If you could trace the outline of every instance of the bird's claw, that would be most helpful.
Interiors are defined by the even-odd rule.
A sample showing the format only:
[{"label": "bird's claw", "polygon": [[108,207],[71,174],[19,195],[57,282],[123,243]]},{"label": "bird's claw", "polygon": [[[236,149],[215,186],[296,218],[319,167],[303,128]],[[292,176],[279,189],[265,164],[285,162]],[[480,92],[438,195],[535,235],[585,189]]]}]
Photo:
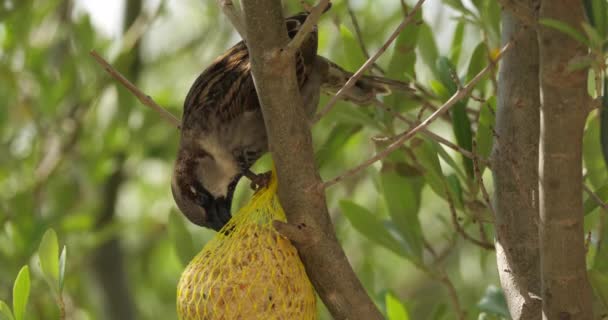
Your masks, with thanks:
[{"label": "bird's claw", "polygon": [[263,188],[265,188],[269,185],[271,177],[271,172],[267,172],[259,174],[255,174],[249,170],[245,174],[245,175],[251,182],[250,186],[252,189],[257,191]]}]

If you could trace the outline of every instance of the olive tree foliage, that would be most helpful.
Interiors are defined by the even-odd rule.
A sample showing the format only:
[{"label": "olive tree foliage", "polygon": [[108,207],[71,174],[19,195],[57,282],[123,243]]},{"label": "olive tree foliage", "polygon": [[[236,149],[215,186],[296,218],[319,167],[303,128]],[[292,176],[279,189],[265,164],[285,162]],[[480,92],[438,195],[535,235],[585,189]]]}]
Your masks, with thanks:
[{"label": "olive tree foliage", "polygon": [[[182,269],[214,234],[191,225],[175,209],[169,185],[179,132],[139,102],[90,58],[89,51],[94,49],[154,100],[178,117],[188,88],[205,66],[240,38],[215,1],[142,1],[109,14],[124,20],[112,35],[103,28],[109,18],[99,8],[83,9],[85,1],[34,0],[14,1],[0,1],[0,164],[0,319],[82,319],[160,319],[175,319],[175,288]],[[512,295],[504,281],[505,271],[497,267],[495,246],[496,230],[506,220],[499,214],[511,206],[534,211],[537,204],[499,202],[495,191],[505,190],[499,179],[512,178],[528,181],[536,178],[518,168],[534,168],[534,156],[517,157],[517,148],[501,155],[500,147],[509,143],[500,131],[524,121],[535,122],[539,115],[523,113],[504,121],[502,75],[523,66],[513,56],[532,55],[536,26],[520,32],[504,28],[509,18],[526,25],[528,15],[506,10],[510,1],[427,1],[367,73],[408,82],[415,92],[394,92],[365,107],[339,101],[312,129],[315,163],[324,182],[340,177],[339,182],[325,188],[327,207],[338,239],[367,294],[387,319],[514,319]],[[543,26],[560,32],[586,48],[588,54],[570,61],[568,67],[588,75],[589,114],[582,125],[582,188],[583,252],[595,315],[608,313],[608,282],[607,227],[608,173],[602,153],[602,98],[607,17],[605,1],[588,1],[585,23],[572,26],[557,19],[543,21]],[[387,42],[392,31],[408,16],[416,1],[338,1],[319,19],[319,52],[354,73]],[[347,176],[343,173],[382,151],[444,106],[446,111],[374,164]],[[251,194],[246,183],[238,185],[233,207],[243,206]],[[303,10],[300,1],[283,1],[285,15]],[[513,199],[525,199],[517,185],[506,185]],[[540,86],[529,78],[513,81],[512,86]],[[105,264],[117,266],[113,274],[98,273]],[[256,171],[269,167],[268,156],[257,164]],[[320,304],[321,319],[331,319],[328,311]],[[537,282],[527,288],[543,296]],[[320,110],[331,97],[321,96]],[[113,255],[100,254],[109,247]],[[521,228],[534,231],[535,225]]]}]

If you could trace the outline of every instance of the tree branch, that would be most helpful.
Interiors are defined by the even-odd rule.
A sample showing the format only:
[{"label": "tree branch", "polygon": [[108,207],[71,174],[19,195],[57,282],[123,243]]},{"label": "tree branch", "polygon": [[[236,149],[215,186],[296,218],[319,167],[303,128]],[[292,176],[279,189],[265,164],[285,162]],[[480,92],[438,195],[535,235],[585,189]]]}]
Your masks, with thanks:
[{"label": "tree branch", "polygon": [[382,319],[382,315],[370,299],[350,266],[346,257],[336,238],[326,205],[324,194],[310,187],[321,183],[315,164],[309,127],[307,122],[302,120],[306,118],[297,84],[294,54],[284,49],[288,42],[280,0],[242,0],[243,8],[253,75],[266,126],[270,148],[277,171],[279,183],[279,196],[286,213],[288,222],[293,226],[305,225],[310,243],[294,242],[306,269],[307,273],[317,292],[335,319]]},{"label": "tree branch", "polygon": [[160,114],[164,120],[168,121],[172,125],[179,129],[181,125],[181,121],[179,120],[168,111],[157,104],[155,102],[150,96],[144,93],[119,72],[116,70],[104,59],[93,49],[90,54],[104,69],[106,72],[120,83],[134,95],[135,95],[140,102],[145,105],[149,107]]},{"label": "tree branch", "polygon": [[313,7],[305,21],[299,29],[297,33],[294,37],[288,44],[285,50],[295,53],[301,46],[304,41],[313,29],[313,28],[317,23],[320,17],[325,10],[329,4],[329,0],[320,0],[319,4]]},{"label": "tree branch", "polygon": [[233,26],[239,34],[243,40],[247,41],[246,34],[246,30],[243,21],[242,15],[240,11],[234,4],[231,0],[217,0],[218,4],[222,11],[228,18]]},{"label": "tree branch", "polygon": [[386,50],[397,37],[405,27],[413,21],[415,14],[421,7],[425,0],[418,0],[417,4],[412,9],[397,28],[393,32],[386,41],[382,47],[357,70],[344,85],[327,103],[314,120],[314,123],[318,122],[323,116],[327,114],[336,103],[357,81],[375,62]]},{"label": "tree branch", "polygon": [[[538,40],[540,56],[540,74],[541,98],[539,189],[540,220],[539,224],[542,307],[544,319],[592,319],[592,296],[586,270],[583,219],[582,186],[582,141],[585,124],[589,109],[588,104],[591,100],[587,92],[587,68],[571,71],[568,67],[573,58],[585,56],[587,52],[587,47],[561,31],[541,25],[538,30]],[[551,1],[541,0],[540,18],[558,20],[582,32],[581,25],[585,20],[583,3],[578,1]]]},{"label": "tree branch", "polygon": [[585,192],[587,192],[590,197],[603,209],[607,211],[608,211],[608,204],[603,201],[598,194],[597,194],[590,189],[587,185],[583,184],[583,188]]},{"label": "tree branch", "polygon": [[[518,320],[534,320],[541,319],[540,285],[540,259],[538,246],[538,145],[540,125],[540,102],[538,74],[539,70],[537,34],[535,29],[531,28],[524,29],[525,23],[508,11],[502,11],[502,38],[504,42],[521,32],[518,41],[520,45],[504,56],[499,74],[498,89],[498,101],[496,115],[496,128],[498,135],[495,140],[491,157],[493,171],[497,263],[499,276],[511,316]],[[537,0],[527,0],[526,6]]]},{"label": "tree branch", "polygon": [[[476,158],[478,162],[482,163],[487,166],[489,166],[489,162],[481,157],[475,153],[465,149],[438,135],[426,128],[423,128],[420,132],[424,135],[453,150],[460,153],[464,156],[472,160]],[[409,118],[408,116],[399,113],[395,111],[380,100],[377,99],[373,101],[374,105],[389,113],[398,119],[410,125],[418,125],[419,122]]]},{"label": "tree branch", "polygon": [[[377,161],[384,158],[401,146],[404,142],[408,140],[424,129],[434,121],[445,113],[459,101],[468,95],[479,81],[489,72],[493,69],[493,64],[490,64],[476,75],[466,86],[459,90],[425,120],[414,128],[401,134],[399,139],[392,143],[386,148],[372,157],[355,167],[347,171],[343,174],[339,176],[327,181],[321,185],[321,190],[337,183],[346,177],[355,174],[371,165]],[[508,42],[502,49],[498,55],[494,64],[498,61],[507,50],[511,47],[512,43]]]}]

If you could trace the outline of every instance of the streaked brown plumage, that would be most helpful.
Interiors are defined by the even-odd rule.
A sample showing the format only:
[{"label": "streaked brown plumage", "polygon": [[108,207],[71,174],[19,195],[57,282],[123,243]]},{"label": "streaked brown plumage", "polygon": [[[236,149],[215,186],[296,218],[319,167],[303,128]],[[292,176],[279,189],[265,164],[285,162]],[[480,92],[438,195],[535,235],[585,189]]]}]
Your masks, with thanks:
[{"label": "streaked brown plumage", "polygon": [[[218,230],[227,223],[231,216],[230,211],[233,192],[236,185],[242,176],[250,173],[249,168],[268,149],[266,132],[258,100],[250,70],[249,54],[245,43],[241,41],[215,60],[196,80],[185,99],[180,143],[174,170],[172,185],[172,193],[179,208],[190,221],[198,225]],[[346,72],[330,61],[317,55],[317,32],[316,27],[305,40],[296,56],[296,71],[301,92],[306,101],[306,84],[314,67],[323,66],[315,76],[320,77],[324,91],[334,92],[342,86],[352,74]],[[361,79],[345,98],[358,103],[368,102],[378,94],[388,94],[390,86],[408,86],[402,83],[381,78],[367,77]],[[286,19],[286,27],[291,38],[295,36],[309,13],[301,13]],[[316,103],[309,104],[316,109]],[[310,115],[315,110],[307,110]]]}]

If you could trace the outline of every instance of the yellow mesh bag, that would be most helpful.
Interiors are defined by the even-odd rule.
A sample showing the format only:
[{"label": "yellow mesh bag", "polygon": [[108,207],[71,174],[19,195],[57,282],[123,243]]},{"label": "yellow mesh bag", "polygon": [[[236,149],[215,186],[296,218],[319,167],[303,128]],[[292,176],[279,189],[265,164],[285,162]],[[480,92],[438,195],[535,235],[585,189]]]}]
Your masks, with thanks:
[{"label": "yellow mesh bag", "polygon": [[299,319],[317,319],[316,300],[314,292],[296,250],[289,241],[277,233],[271,224],[273,220],[285,221],[285,215],[277,196],[277,182],[274,171],[268,187],[257,192],[246,206],[242,208],[187,266],[180,279],[177,292],[177,308],[179,317],[183,320],[208,319],[218,320],[245,319],[282,319],[286,320]]}]

